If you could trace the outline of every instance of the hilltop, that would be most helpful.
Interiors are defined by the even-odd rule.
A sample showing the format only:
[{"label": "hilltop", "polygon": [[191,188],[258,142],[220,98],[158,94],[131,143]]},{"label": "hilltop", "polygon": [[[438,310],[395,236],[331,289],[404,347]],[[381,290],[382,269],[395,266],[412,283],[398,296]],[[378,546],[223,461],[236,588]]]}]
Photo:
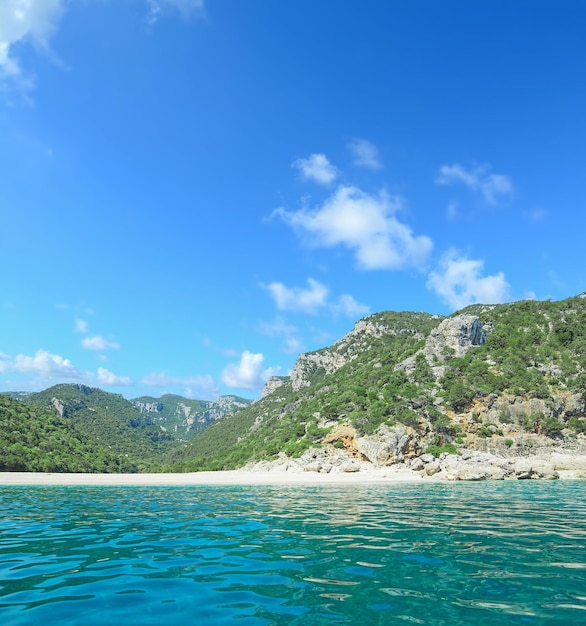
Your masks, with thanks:
[{"label": "hilltop", "polygon": [[492,463],[492,456],[509,460],[489,477],[522,476],[511,459],[523,459],[556,451],[586,453],[586,298],[584,294],[559,302],[529,300],[503,305],[474,305],[446,317],[421,313],[377,313],[357,322],[352,331],[330,347],[300,355],[290,375],[269,380],[261,400],[203,431],[183,446],[163,456],[169,467],[176,470],[227,469],[253,464],[287,464],[317,471],[354,471],[364,460],[378,467],[401,463],[435,472],[444,470],[440,462],[457,463],[451,456]]},{"label": "hilltop", "polygon": [[[224,396],[213,402],[186,399],[179,396],[141,397],[133,400],[78,384],[57,385],[39,393],[11,393],[0,407],[0,414],[12,435],[0,442],[0,462],[15,464],[19,453],[27,455],[39,444],[30,444],[29,430],[38,440],[49,426],[62,459],[72,433],[86,448],[75,457],[89,459],[93,445],[96,455],[110,454],[109,461],[86,465],[89,471],[183,471],[234,469],[242,467],[324,472],[353,472],[365,467],[402,467],[425,474],[460,479],[556,477],[559,470],[577,469],[586,477],[586,468],[571,459],[586,454],[586,294],[558,302],[529,300],[500,305],[472,305],[447,317],[420,312],[381,312],[357,321],[352,331],[331,346],[299,356],[290,375],[269,378],[259,401],[251,402],[235,396]],[[40,463],[28,464],[25,469],[36,469]]]},{"label": "hilltop", "polygon": [[[249,405],[251,401],[233,396],[222,396],[214,401],[193,400],[170,394],[158,398],[145,397],[128,400],[121,396],[81,384],[57,384],[39,393],[23,392],[10,392],[0,395],[0,420],[4,435],[0,439],[0,468],[29,471],[142,471],[155,470],[162,454],[238,408]],[[79,441],[86,447],[80,451]]]}]

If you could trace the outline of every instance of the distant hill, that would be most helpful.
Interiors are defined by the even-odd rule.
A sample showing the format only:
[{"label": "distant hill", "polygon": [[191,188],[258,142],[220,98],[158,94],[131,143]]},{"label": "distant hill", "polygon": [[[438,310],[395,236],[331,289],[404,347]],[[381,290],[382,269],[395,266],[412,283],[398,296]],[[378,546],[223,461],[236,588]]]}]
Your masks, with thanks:
[{"label": "distant hill", "polygon": [[26,404],[4,394],[0,394],[0,471],[73,472],[136,472],[138,468],[133,462],[124,457],[97,443],[82,433],[68,420],[57,415],[55,411]]},{"label": "distant hill", "polygon": [[[67,454],[67,445],[57,445],[61,467],[66,468],[76,467],[80,469],[64,469],[60,471],[113,471],[107,467],[117,467],[117,471],[138,471],[155,470],[162,454],[237,409],[248,406],[252,401],[234,396],[222,396],[214,401],[194,400],[170,394],[158,398],[146,396],[129,401],[122,396],[80,384],[58,384],[40,392],[7,392],[0,395],[14,404],[9,406],[0,405],[0,417],[12,434],[6,440],[6,447],[0,449],[0,467],[9,465],[17,467],[14,450],[21,450],[17,447],[9,451],[7,446],[25,442],[25,434],[32,429],[37,433],[43,433],[40,424],[49,423],[60,432],[57,439],[63,443],[73,436],[95,451],[101,460],[89,465],[80,464]],[[25,470],[43,465],[30,462],[30,454],[22,451]],[[18,406],[18,424],[10,410]],[[103,453],[108,450],[107,463]],[[84,453],[87,461],[87,449]]]},{"label": "distant hill", "polygon": [[169,451],[164,458],[171,468],[185,470],[235,468],[248,462],[272,459],[280,452],[296,458],[313,448],[334,451],[383,465],[429,453],[460,452],[467,449],[512,455],[530,455],[537,447],[586,448],[586,294],[558,302],[529,300],[500,305],[473,305],[448,317],[419,313],[381,312],[358,321],[351,332],[330,347],[299,356],[290,376],[269,380],[262,399],[204,430],[187,444]]},{"label": "distant hill", "polygon": [[[84,459],[88,468],[93,449],[104,472],[119,464],[122,471],[192,471],[206,469],[228,469],[284,456],[304,460],[305,468],[328,472],[328,459],[365,460],[380,466],[421,460],[422,455],[433,458],[446,453],[489,452],[503,457],[535,455],[538,450],[586,451],[586,294],[558,302],[529,300],[500,305],[473,305],[448,317],[419,312],[382,312],[359,320],[352,331],[331,346],[299,356],[290,376],[274,377],[268,380],[259,402],[226,395],[211,403],[172,395],[125,400],[122,396],[77,384],[55,386],[40,393],[4,395],[1,407],[0,465],[17,467],[20,454],[27,468],[38,467],[46,444],[61,461],[54,466],[69,468]],[[73,446],[75,463],[67,461],[67,445]],[[70,436],[80,441],[63,444]],[[40,444],[46,432],[49,443]]]},{"label": "distant hill", "polygon": [[232,395],[220,396],[214,401],[194,400],[185,398],[181,396],[172,394],[166,394],[158,398],[149,396],[143,396],[130,401],[134,407],[140,411],[142,415],[152,418],[153,423],[160,424],[163,429],[178,440],[188,440],[206,427],[238,409],[249,406],[253,401]]},{"label": "distant hill", "polygon": [[157,424],[153,423],[151,419],[143,415],[127,400],[120,395],[79,384],[59,384],[40,392],[28,395],[21,401],[28,405],[52,411],[69,422],[81,433],[99,445],[105,446],[117,454],[124,455],[139,462],[151,462],[155,457],[173,444],[173,437]]}]

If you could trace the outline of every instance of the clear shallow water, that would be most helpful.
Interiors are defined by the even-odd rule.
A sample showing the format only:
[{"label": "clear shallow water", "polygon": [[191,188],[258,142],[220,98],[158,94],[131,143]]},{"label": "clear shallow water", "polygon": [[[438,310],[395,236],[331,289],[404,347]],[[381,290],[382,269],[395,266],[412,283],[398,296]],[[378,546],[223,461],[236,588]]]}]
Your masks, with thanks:
[{"label": "clear shallow water", "polygon": [[191,487],[0,487],[0,624],[50,626],[124,624],[204,625],[327,624],[476,624],[566,625],[586,624],[586,482],[565,481],[430,485]]}]

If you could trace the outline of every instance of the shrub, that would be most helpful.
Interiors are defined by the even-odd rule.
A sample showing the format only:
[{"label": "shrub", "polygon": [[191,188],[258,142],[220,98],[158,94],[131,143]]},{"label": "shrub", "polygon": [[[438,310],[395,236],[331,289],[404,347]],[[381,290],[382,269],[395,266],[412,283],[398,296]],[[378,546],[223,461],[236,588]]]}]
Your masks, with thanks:
[{"label": "shrub", "polygon": [[577,418],[572,416],[568,422],[568,427],[577,433],[586,433],[586,420]]},{"label": "shrub", "polygon": [[453,443],[444,443],[443,445],[431,444],[425,449],[425,453],[432,454],[436,459],[444,452],[450,454],[459,455],[460,453],[456,447]]},{"label": "shrub", "polygon": [[553,438],[561,435],[562,425],[557,418],[553,417],[547,417],[542,420],[540,424],[543,433],[548,437]]}]

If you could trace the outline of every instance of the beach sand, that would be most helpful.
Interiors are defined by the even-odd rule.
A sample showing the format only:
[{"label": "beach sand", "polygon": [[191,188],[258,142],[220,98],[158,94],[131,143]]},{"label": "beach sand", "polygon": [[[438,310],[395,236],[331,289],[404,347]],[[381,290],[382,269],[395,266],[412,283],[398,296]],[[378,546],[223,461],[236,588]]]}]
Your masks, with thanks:
[{"label": "beach sand", "polygon": [[357,472],[328,474],[313,472],[274,470],[268,471],[241,470],[187,473],[133,474],[104,474],[56,473],[0,472],[0,485],[86,485],[105,486],[142,485],[147,486],[200,485],[275,485],[298,484],[347,484],[409,482],[429,482],[429,478],[423,479],[418,473],[407,470],[395,470],[391,468],[369,469]]}]

